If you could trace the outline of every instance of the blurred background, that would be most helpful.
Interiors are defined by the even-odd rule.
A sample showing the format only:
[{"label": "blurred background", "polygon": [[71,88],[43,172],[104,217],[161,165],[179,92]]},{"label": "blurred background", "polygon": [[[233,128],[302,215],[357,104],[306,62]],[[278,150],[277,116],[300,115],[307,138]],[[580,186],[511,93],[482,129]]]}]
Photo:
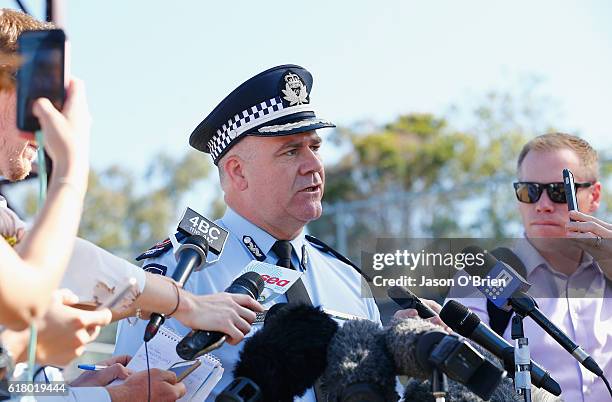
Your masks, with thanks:
[{"label": "blurred background", "polygon": [[[92,134],[92,171],[80,236],[130,260],[171,232],[187,205],[210,218],[219,218],[224,209],[215,169],[208,156],[189,149],[188,136],[198,123],[237,85],[266,68],[285,63],[301,64],[315,75],[311,101],[318,106],[318,115],[335,122],[339,128],[322,132],[327,176],[323,217],[310,225],[307,230],[358,262],[365,245],[378,237],[509,237],[521,235],[512,184],[518,152],[526,140],[549,131],[561,131],[582,136],[600,151],[604,189],[612,171],[612,2],[601,0],[574,2],[542,1],[337,1],[333,2],[231,1],[224,2],[140,0],[66,1],[66,30],[72,45],[72,73],[85,80],[94,124]],[[36,203],[36,182],[0,186],[13,208],[24,217],[33,216]],[[115,338],[112,327],[90,348],[94,352],[109,353]],[[44,19],[45,1],[21,0],[32,15]],[[611,204],[608,190],[599,215],[607,217]],[[0,7],[18,8],[18,1],[0,0]]]}]

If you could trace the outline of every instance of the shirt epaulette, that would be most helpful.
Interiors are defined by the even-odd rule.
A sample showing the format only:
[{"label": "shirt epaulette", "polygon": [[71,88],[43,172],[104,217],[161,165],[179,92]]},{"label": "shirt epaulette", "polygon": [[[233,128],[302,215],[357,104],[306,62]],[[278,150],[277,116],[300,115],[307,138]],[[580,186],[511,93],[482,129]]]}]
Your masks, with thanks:
[{"label": "shirt epaulette", "polygon": [[[136,257],[136,261],[140,261],[145,259],[158,257],[162,255],[172,248],[172,243],[170,239],[166,237],[166,239],[156,244],[138,256]],[[183,240],[186,236],[181,232],[177,232],[175,235],[178,241]]]},{"label": "shirt epaulette", "polygon": [[372,282],[371,278],[367,275],[355,264],[346,257],[319,239],[313,236],[309,235],[305,235],[306,240],[321,251],[331,254],[339,260],[350,266],[358,272],[367,282]]}]

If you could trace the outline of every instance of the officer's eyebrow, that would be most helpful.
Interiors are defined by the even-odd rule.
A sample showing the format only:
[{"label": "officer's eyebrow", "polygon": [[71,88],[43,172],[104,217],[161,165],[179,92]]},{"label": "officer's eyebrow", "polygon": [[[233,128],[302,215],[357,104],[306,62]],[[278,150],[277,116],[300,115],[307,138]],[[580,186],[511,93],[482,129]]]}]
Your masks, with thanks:
[{"label": "officer's eyebrow", "polygon": [[315,135],[302,137],[285,143],[279,147],[278,152],[288,148],[294,148],[299,147],[305,143],[309,145],[320,145],[322,142],[322,138],[317,134],[313,134]]}]

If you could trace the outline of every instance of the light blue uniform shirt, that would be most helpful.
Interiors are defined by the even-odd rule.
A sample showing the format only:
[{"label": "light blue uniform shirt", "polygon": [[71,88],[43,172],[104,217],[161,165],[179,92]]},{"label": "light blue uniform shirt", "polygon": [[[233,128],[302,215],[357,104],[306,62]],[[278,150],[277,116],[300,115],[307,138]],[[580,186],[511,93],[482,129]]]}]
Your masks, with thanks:
[{"label": "light blue uniform shirt", "polygon": [[[306,268],[302,279],[312,301],[313,305],[338,312],[349,314],[381,323],[379,311],[373,298],[362,298],[362,282],[359,273],[353,268],[308,242],[303,233],[291,241],[294,251],[292,258],[294,266],[299,268],[303,264]],[[254,257],[243,242],[243,236],[249,236],[266,257],[265,262],[275,264],[278,259],[271,250],[277,239],[228,208],[223,218],[215,222],[230,232],[219,261],[201,271],[192,273],[184,288],[195,294],[210,294],[224,291]],[[135,326],[131,326],[123,319],[119,325],[115,350],[115,355],[126,354],[134,355],[142,344],[143,335],[147,322],[140,320]],[[235,346],[225,344],[220,348],[212,352],[221,361],[225,371],[223,377],[207,400],[211,400],[233,380],[232,373],[243,343]],[[146,260],[144,264],[156,263],[167,267],[167,276],[171,276],[176,266],[175,256],[170,251],[158,257]],[[183,336],[190,330],[171,318],[165,324]],[[314,392],[311,387],[299,401],[315,401]],[[252,336],[262,325],[254,325],[247,337]],[[286,302],[286,296],[275,298],[275,302]],[[209,260],[214,259],[215,255],[209,254]],[[307,258],[303,258],[303,248]]]}]

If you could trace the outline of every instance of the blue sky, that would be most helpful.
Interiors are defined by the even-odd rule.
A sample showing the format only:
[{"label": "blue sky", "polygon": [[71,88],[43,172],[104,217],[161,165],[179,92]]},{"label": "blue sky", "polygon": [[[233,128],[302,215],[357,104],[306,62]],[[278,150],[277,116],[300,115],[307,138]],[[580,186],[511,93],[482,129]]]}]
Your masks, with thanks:
[{"label": "blue sky", "polygon": [[[302,2],[264,1],[203,1],[107,0],[103,1],[67,0],[67,31],[72,43],[72,71],[86,81],[93,118],[92,164],[100,169],[116,162],[139,172],[155,153],[164,150],[178,155],[188,149],[187,139],[192,130],[225,95],[245,79],[275,64],[294,63],[307,67],[315,77],[312,99],[319,107],[320,115],[344,126],[366,119],[384,123],[405,112],[445,113],[449,107],[494,88],[509,88],[518,76],[534,74],[544,79],[542,91],[560,104],[561,117],[556,126],[567,131],[578,131],[598,148],[612,150],[612,1],[428,1],[316,1]],[[34,15],[42,16],[43,1],[24,0]],[[15,1],[0,0],[0,6],[16,8]]]}]

